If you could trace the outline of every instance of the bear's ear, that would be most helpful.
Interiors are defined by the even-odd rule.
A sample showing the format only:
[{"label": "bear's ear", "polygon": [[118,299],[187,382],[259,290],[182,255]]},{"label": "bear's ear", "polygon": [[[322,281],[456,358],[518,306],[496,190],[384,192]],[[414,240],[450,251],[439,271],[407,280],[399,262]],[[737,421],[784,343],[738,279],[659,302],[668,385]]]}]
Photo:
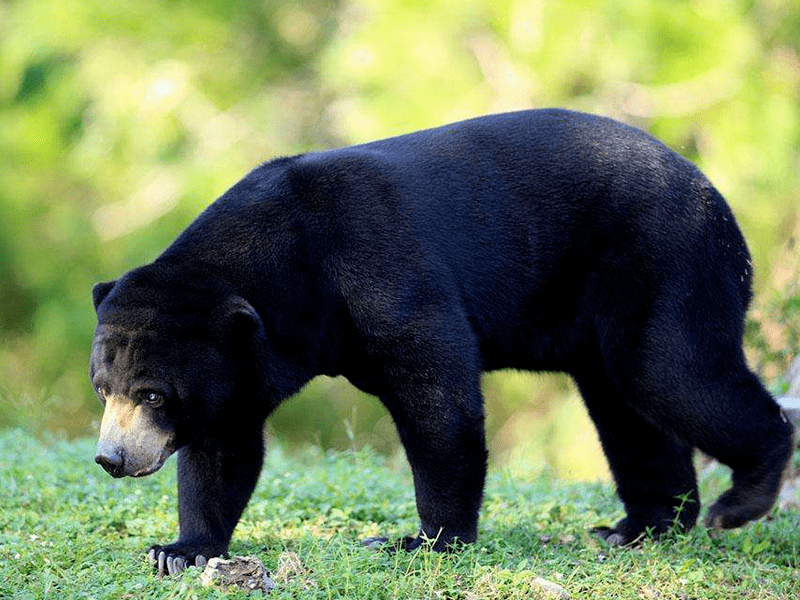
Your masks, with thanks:
[{"label": "bear's ear", "polygon": [[255,308],[242,297],[235,295],[229,295],[217,308],[210,322],[212,332],[216,338],[223,342],[238,341],[243,341],[250,338],[262,329],[262,321]]},{"label": "bear's ear", "polygon": [[108,294],[115,285],[117,281],[110,281],[108,282],[102,282],[95,285],[92,290],[93,301],[95,310],[97,309],[99,305]]}]

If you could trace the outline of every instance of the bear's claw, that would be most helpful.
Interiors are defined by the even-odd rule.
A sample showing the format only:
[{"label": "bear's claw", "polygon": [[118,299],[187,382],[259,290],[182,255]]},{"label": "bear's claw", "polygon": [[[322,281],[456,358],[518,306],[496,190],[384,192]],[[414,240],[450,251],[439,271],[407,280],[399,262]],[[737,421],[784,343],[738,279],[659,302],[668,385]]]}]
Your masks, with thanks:
[{"label": "bear's claw", "polygon": [[203,555],[199,554],[195,556],[194,561],[184,556],[175,556],[157,548],[153,547],[148,552],[148,557],[152,565],[157,568],[157,573],[159,577],[167,575],[171,576],[179,574],[185,570],[188,566],[195,566],[202,569],[207,563],[207,558]]}]

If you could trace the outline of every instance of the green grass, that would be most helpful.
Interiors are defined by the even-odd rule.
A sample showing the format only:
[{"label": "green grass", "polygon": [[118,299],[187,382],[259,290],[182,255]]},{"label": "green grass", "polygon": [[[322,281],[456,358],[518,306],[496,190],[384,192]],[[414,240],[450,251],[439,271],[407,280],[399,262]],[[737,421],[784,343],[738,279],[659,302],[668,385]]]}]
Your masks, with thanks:
[{"label": "green grass", "polygon": [[[270,598],[453,598],[462,599],[537,598],[529,583],[538,576],[562,585],[573,598],[658,599],[795,599],[800,593],[800,513],[786,511],[742,529],[710,535],[703,527],[634,549],[610,549],[587,533],[588,527],[621,518],[621,507],[610,486],[597,484],[565,484],[544,476],[532,481],[514,480],[494,470],[488,480],[478,543],[456,553],[443,555],[424,551],[393,554],[361,548],[356,540],[379,534],[399,536],[414,532],[417,522],[409,471],[369,452],[333,454],[310,451],[297,458],[274,448],[268,450],[264,472],[255,494],[234,535],[231,554],[258,556],[274,574],[284,553],[295,552],[303,567],[283,572]],[[201,587],[196,568],[174,578],[156,578],[143,554],[150,543],[172,541],[177,530],[174,459],[158,474],[139,480],[113,480],[92,462],[94,441],[39,440],[18,431],[0,432],[0,598],[113,598],[134,599],[245,598],[244,592]],[[703,487],[720,487],[724,478],[715,474]],[[706,502],[713,491],[704,489]]]}]

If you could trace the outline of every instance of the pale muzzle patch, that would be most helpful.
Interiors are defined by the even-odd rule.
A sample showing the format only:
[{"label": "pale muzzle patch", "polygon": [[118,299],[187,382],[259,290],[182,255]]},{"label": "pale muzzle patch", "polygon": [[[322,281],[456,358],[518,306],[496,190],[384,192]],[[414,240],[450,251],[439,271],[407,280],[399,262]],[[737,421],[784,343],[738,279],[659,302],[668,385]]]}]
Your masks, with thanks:
[{"label": "pale muzzle patch", "polygon": [[101,424],[96,456],[96,461],[114,476],[119,477],[126,475],[137,477],[147,475],[159,469],[174,450],[173,445],[173,434],[158,426],[152,418],[152,410],[123,396],[108,394],[105,398],[106,403]]}]

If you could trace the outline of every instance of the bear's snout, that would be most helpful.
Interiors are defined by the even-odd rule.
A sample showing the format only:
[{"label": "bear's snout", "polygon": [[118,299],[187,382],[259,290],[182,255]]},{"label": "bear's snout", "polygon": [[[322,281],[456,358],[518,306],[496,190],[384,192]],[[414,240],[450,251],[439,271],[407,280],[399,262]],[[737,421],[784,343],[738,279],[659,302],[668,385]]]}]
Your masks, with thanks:
[{"label": "bear's snout", "polygon": [[95,459],[112,477],[130,476],[135,477],[145,476],[159,469],[175,449],[173,432],[162,428],[154,422],[152,410],[125,397],[109,395],[106,399],[106,404],[101,424]]},{"label": "bear's snout", "polygon": [[112,476],[116,478],[122,477],[125,475],[124,466],[124,450],[120,449],[99,449],[95,457],[95,462],[100,465]]}]

